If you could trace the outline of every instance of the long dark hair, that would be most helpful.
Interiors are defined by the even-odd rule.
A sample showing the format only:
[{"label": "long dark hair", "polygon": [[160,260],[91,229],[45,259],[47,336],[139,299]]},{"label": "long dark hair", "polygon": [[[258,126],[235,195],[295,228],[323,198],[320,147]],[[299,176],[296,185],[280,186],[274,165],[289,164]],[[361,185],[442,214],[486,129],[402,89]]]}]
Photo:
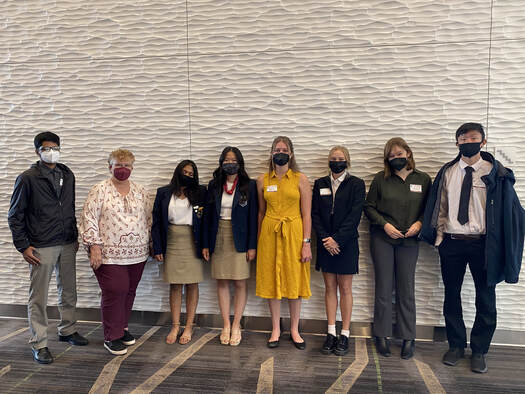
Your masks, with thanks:
[{"label": "long dark hair", "polygon": [[220,156],[219,161],[219,165],[213,174],[213,181],[217,192],[217,196],[221,195],[222,191],[222,186],[226,183],[227,175],[222,168],[226,156],[229,152],[233,152],[236,158],[239,169],[237,174],[238,176],[238,187],[241,194],[242,198],[248,200],[249,196],[249,185],[250,179],[245,169],[244,159],[240,150],[236,147],[229,146],[224,148]]},{"label": "long dark hair", "polygon": [[195,163],[191,160],[182,160],[177,166],[174,171],[172,178],[170,182],[170,187],[173,194],[177,197],[181,196],[182,188],[180,184],[179,177],[182,176],[183,168],[188,165],[191,165],[193,170],[193,177],[195,180],[194,186],[184,188],[184,193],[192,206],[198,203],[199,195],[199,180],[197,167]]}]

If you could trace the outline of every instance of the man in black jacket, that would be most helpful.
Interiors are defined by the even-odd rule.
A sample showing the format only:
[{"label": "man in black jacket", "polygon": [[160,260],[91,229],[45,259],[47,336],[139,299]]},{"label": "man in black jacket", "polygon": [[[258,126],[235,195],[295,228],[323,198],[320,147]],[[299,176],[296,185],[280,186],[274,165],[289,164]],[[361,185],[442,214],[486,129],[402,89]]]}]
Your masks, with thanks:
[{"label": "man in black jacket", "polygon": [[78,334],[75,329],[76,291],[76,253],[78,249],[78,237],[75,213],[75,179],[71,170],[65,165],[58,163],[60,152],[60,139],[56,134],[49,132],[42,132],[34,138],[35,151],[41,160],[34,164],[16,179],[8,216],[8,220],[15,246],[29,264],[30,272],[30,285],[28,307],[28,317],[31,335],[29,342],[32,346],[33,358],[39,363],[48,364],[53,362],[53,358],[47,347],[47,328],[48,322],[46,309],[50,279],[55,267],[59,299],[58,304],[61,320],[58,326],[59,340],[74,345],[88,345],[87,339]]},{"label": "man in black jacket", "polygon": [[456,139],[460,154],[451,162],[444,165],[436,177],[427,204],[420,239],[438,247],[445,292],[443,311],[450,350],[443,355],[443,364],[455,366],[463,356],[467,341],[466,330],[462,315],[461,290],[467,264],[474,280],[476,292],[476,316],[470,338],[470,346],[472,350],[471,371],[479,373],[487,372],[485,355],[488,351],[496,325],[496,284],[504,280],[508,283],[517,283],[520,270],[524,237],[524,212],[514,189],[515,178],[511,170],[506,168],[491,155],[479,150],[487,143],[482,125],[477,123],[466,123],[457,130]]}]

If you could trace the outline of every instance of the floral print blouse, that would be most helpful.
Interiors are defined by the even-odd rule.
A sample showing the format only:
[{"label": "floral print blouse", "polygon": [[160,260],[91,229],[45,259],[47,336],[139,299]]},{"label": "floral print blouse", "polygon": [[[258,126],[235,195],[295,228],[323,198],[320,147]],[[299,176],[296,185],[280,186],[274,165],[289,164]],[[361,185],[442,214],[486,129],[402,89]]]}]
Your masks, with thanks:
[{"label": "floral print blouse", "polygon": [[123,196],[116,188],[110,178],[92,187],[84,204],[80,222],[80,232],[83,243],[88,250],[91,245],[100,245],[102,250],[102,264],[130,265],[146,261],[148,257],[151,234],[152,209],[151,201],[145,188],[138,184],[130,181],[130,189],[128,194]]}]

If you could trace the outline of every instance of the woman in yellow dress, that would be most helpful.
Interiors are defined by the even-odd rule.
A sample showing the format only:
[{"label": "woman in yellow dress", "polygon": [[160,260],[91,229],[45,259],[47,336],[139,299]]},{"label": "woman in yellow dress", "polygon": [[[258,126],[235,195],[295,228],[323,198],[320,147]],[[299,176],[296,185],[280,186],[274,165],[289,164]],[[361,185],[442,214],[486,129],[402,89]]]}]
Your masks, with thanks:
[{"label": "woman in yellow dress", "polygon": [[257,181],[259,208],[258,222],[259,232],[257,257],[256,296],[268,299],[272,322],[272,333],[267,344],[270,349],[279,346],[280,333],[280,298],[288,298],[290,316],[290,331],[291,339],[297,348],[303,350],[307,346],[299,333],[299,326],[301,299],[310,297],[310,262],[312,257],[310,244],[311,224],[311,186],[306,176],[298,171],[295,160],[292,142],[288,137],[276,137],[272,144],[268,173],[262,174]]}]

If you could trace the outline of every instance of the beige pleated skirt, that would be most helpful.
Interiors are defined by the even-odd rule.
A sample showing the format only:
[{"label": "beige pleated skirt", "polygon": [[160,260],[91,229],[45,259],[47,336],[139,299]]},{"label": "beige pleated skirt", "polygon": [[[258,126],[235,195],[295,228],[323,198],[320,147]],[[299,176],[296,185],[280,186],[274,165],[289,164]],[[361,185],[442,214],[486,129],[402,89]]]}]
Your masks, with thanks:
[{"label": "beige pleated skirt", "polygon": [[185,284],[198,283],[203,281],[203,261],[196,257],[195,246],[193,238],[193,230],[191,226],[183,225],[169,225],[168,228],[166,255],[164,257],[164,263],[163,278],[165,282],[172,284]]},{"label": "beige pleated skirt", "polygon": [[231,220],[220,220],[214,252],[211,261],[211,272],[212,278],[217,279],[242,280],[250,277],[250,263],[246,261],[246,252],[237,252],[235,248]]}]

